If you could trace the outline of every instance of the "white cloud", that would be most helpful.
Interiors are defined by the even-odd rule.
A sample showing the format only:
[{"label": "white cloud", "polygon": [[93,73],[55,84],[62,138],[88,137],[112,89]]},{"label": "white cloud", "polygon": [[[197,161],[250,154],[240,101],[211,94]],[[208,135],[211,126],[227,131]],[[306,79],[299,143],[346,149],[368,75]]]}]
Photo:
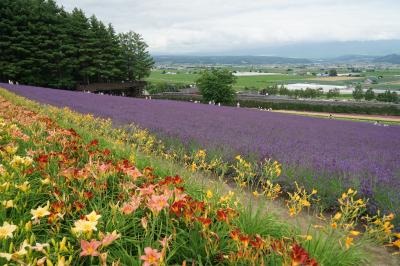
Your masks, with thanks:
[{"label": "white cloud", "polygon": [[132,30],[141,33],[150,46],[150,50],[155,53],[185,53],[198,52],[203,53],[233,50],[246,47],[257,47],[306,42],[314,41],[319,42],[338,41],[375,40],[400,39],[400,21],[398,17],[400,9],[400,1],[393,0],[236,0],[108,0],[57,0],[69,10],[73,7],[79,7],[86,11],[87,15],[94,14],[105,22],[111,22],[118,32]]}]

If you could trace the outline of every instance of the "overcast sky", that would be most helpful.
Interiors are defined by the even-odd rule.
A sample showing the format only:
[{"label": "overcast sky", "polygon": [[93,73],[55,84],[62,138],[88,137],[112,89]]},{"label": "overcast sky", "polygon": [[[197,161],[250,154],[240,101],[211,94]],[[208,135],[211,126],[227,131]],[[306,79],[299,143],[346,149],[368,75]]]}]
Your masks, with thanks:
[{"label": "overcast sky", "polygon": [[155,54],[188,54],[193,53],[212,54],[249,49],[284,45],[311,42],[354,41],[387,40],[400,39],[400,0],[93,0],[55,0],[69,10],[76,6],[84,10],[88,16],[94,14],[104,22],[113,24],[115,29],[119,32],[132,30],[141,33],[150,47],[150,51]]}]

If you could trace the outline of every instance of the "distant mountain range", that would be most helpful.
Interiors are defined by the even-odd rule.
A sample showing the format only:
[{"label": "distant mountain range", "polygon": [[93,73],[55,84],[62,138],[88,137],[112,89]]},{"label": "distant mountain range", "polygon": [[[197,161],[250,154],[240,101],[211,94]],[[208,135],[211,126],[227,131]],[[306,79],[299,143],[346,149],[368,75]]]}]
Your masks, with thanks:
[{"label": "distant mountain range", "polygon": [[393,63],[391,64],[400,64],[400,55],[396,54],[391,54],[386,56],[375,58],[374,62]]},{"label": "distant mountain range", "polygon": [[156,63],[163,64],[196,64],[213,65],[217,64],[238,65],[264,64],[307,64],[312,63],[312,60],[299,58],[291,58],[271,56],[198,56],[170,55],[165,56],[153,56]]},{"label": "distant mountain range", "polygon": [[233,65],[250,65],[273,64],[301,64],[324,63],[383,63],[400,64],[400,54],[391,54],[384,56],[352,55],[346,55],[338,57],[325,59],[317,59],[295,58],[271,56],[202,56],[180,55],[160,55],[152,56],[157,64],[191,64],[214,65],[220,64]]},{"label": "distant mountain range", "polygon": [[369,62],[373,62],[378,58],[380,58],[378,56],[360,55],[342,55],[344,56],[334,57],[335,58],[322,59],[322,61],[330,62],[335,63],[352,63]]}]

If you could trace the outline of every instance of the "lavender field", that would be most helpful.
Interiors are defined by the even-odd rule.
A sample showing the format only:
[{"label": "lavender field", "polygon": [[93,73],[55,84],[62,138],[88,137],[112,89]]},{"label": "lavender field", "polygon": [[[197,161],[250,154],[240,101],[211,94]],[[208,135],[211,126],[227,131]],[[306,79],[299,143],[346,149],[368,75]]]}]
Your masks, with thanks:
[{"label": "lavender field", "polygon": [[278,160],[291,169],[303,169],[290,177],[301,178],[311,183],[318,183],[320,189],[330,191],[332,186],[356,186],[367,196],[376,200],[378,206],[394,210],[400,201],[397,191],[400,189],[400,126],[378,126],[370,123],[323,119],[239,108],[211,106],[207,105],[163,100],[150,100],[91,94],[34,87],[0,84],[0,86],[20,95],[39,102],[62,107],[66,106],[81,113],[91,113],[98,116],[112,118],[115,123],[122,124],[133,123],[161,134],[176,137],[186,143],[194,141],[209,149],[222,148],[225,153],[232,158],[236,153],[256,155],[260,158],[271,157]]}]

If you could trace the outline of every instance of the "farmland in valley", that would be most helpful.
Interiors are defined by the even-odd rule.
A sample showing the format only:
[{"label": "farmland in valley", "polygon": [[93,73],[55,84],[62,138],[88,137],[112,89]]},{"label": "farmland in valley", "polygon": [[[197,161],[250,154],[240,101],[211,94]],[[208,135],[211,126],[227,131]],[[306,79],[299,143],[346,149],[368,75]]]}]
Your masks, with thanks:
[{"label": "farmland in valley", "polygon": [[334,77],[313,77],[309,78],[310,80],[317,81],[322,81],[322,82],[326,81],[330,82],[331,81],[353,81],[355,80],[362,81],[362,78],[358,77],[354,77],[340,76],[336,76]]},{"label": "farmland in valley", "polygon": [[[228,67],[233,71],[245,72],[250,71],[256,71],[255,73],[259,74],[257,71],[265,72],[269,75],[238,76],[237,81],[233,86],[236,90],[240,91],[247,88],[252,89],[262,89],[270,85],[279,84],[288,84],[305,83],[325,85],[344,86],[352,87],[357,83],[363,83],[368,78],[373,77],[375,78],[382,77],[377,84],[364,84],[364,89],[371,88],[381,91],[388,89],[393,90],[400,90],[400,71],[398,68],[383,70],[376,70],[372,72],[367,72],[361,73],[362,77],[349,77],[345,76],[329,77],[319,77],[313,76],[309,73],[314,73],[325,72],[315,67],[309,67],[287,71],[289,67],[267,68],[258,68],[254,69],[242,66],[243,67]],[[202,68],[187,68],[183,66],[166,70],[153,70],[150,75],[146,80],[151,83],[188,84],[194,84],[200,75]],[[341,72],[346,72],[344,68]],[[346,97],[344,95],[340,97]]]},{"label": "farmland in valley", "polygon": [[[366,84],[364,88],[384,89],[399,90],[400,88],[398,82],[400,82],[400,69],[381,70],[377,70],[373,72],[369,72],[361,73],[362,77],[348,77],[344,76],[330,77],[317,77],[310,74],[299,74],[296,72],[309,73],[317,73],[322,71],[314,67],[293,70],[288,72],[287,67],[271,68],[264,68],[254,69],[243,67],[231,68],[232,71],[257,71],[268,72],[268,75],[243,76],[239,76],[234,87],[237,90],[243,90],[246,88],[250,88],[261,89],[274,84],[314,83],[324,85],[351,86],[355,83],[362,83],[369,77],[382,77],[377,84]],[[146,80],[153,83],[190,84],[194,84],[197,78],[200,76],[201,68],[190,68],[180,67],[180,68],[164,70],[153,70],[150,75]],[[270,73],[277,73],[274,75],[270,75]]]},{"label": "farmland in valley", "polygon": [[[242,76],[238,77],[237,82],[234,86],[235,89],[240,90],[248,87],[263,88],[268,84],[292,82],[297,82],[306,78],[298,75],[284,75],[280,73],[275,74],[277,75],[255,76]],[[152,74],[145,80],[150,81],[148,82],[160,83],[164,82],[169,83],[179,83],[188,84],[195,83],[196,79],[200,76],[197,71],[191,72],[191,73],[183,71],[170,72],[175,74],[163,74],[163,71],[155,70],[150,73]]]},{"label": "farmland in valley", "polygon": [[308,186],[317,186],[328,202],[332,203],[341,189],[352,185],[359,189],[363,195],[369,197],[375,208],[398,211],[400,197],[397,192],[400,187],[399,167],[400,163],[399,140],[400,126],[377,126],[370,123],[320,119],[309,117],[302,117],[285,114],[263,112],[256,110],[222,107],[170,101],[138,99],[81,93],[23,86],[11,86],[4,84],[3,86],[14,92],[40,102],[62,107],[66,106],[83,113],[92,113],[98,116],[112,118],[115,123],[120,124],[134,123],[160,135],[176,138],[187,144],[194,142],[210,150],[221,153],[228,159],[232,160],[233,156],[238,153],[256,158],[271,157],[283,163],[285,171],[282,182],[289,182],[296,180]]}]

